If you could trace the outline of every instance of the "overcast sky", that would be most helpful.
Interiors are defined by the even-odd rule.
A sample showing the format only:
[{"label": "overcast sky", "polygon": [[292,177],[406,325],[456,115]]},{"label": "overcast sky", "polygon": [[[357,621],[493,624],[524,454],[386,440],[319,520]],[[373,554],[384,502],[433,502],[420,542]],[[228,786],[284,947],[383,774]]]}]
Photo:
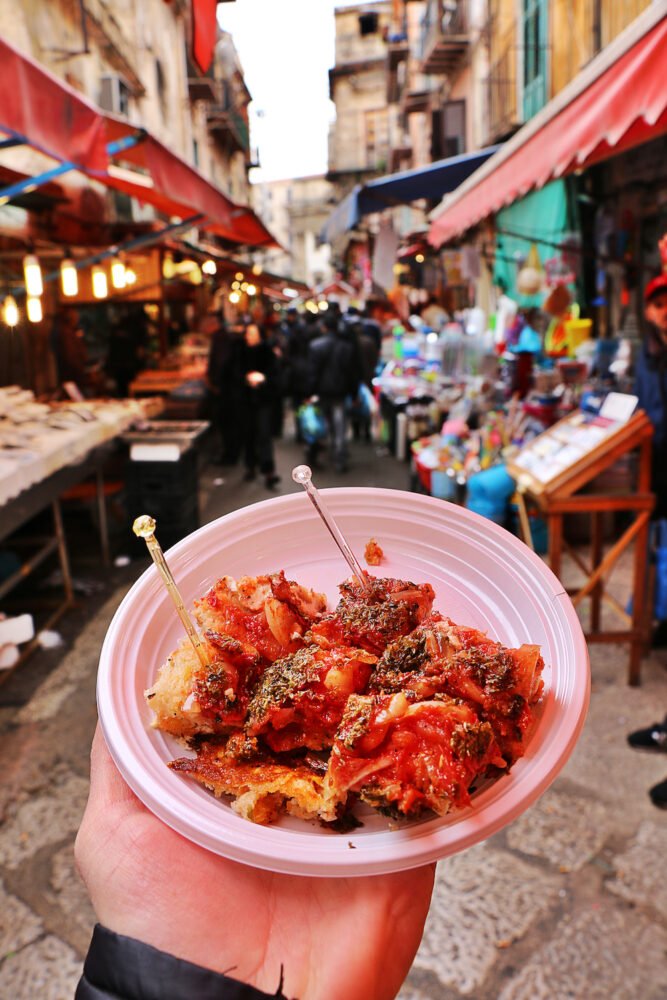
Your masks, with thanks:
[{"label": "overcast sky", "polygon": [[222,28],[231,33],[243,66],[246,83],[252,95],[251,114],[251,142],[259,151],[261,170],[253,172],[252,181],[306,176],[326,172],[328,127],[335,114],[328,90],[328,69],[334,64],[334,8],[356,5],[358,0],[237,0],[218,5],[218,20]]}]

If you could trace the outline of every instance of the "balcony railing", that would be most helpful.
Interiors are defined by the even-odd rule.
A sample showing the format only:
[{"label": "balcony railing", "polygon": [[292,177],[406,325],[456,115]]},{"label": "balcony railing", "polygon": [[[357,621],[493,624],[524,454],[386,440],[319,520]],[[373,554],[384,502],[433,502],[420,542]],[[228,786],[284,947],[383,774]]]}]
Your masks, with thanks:
[{"label": "balcony railing", "polygon": [[250,154],[250,146],[249,127],[242,115],[232,108],[222,105],[211,105],[207,110],[207,125],[209,130],[214,136],[217,135],[228,138],[238,151],[245,153],[248,158]]},{"label": "balcony railing", "polygon": [[429,0],[422,23],[421,44],[420,56],[423,72],[430,74],[444,75],[452,72],[463,58],[469,47],[469,27],[468,6],[466,0]]}]

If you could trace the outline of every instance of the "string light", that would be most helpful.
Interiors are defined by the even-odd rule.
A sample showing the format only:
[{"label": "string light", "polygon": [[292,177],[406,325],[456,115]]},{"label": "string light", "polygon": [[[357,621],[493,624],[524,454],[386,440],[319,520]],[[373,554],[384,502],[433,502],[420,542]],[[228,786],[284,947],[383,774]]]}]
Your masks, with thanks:
[{"label": "string light", "polygon": [[26,311],[29,322],[34,323],[38,323],[42,321],[43,315],[41,299],[36,296],[28,296],[26,300]]},{"label": "string light", "polygon": [[37,297],[43,295],[43,282],[40,262],[34,253],[29,253],[23,259],[23,267],[26,292],[28,296]]},{"label": "string light", "polygon": [[95,299],[105,299],[108,295],[108,281],[106,271],[100,266],[93,266],[91,274],[92,286],[92,292]]},{"label": "string light", "polygon": [[15,298],[11,295],[7,295],[3,302],[2,313],[3,320],[6,325],[11,328],[15,327],[18,323],[19,319],[19,310]]},{"label": "string light", "polygon": [[61,261],[60,268],[60,277],[62,294],[66,297],[75,297],[78,293],[78,272],[72,259],[68,255]]},{"label": "string light", "polygon": [[201,268],[204,273],[208,275],[215,275],[217,271],[217,266],[214,260],[210,259],[206,259],[203,263]]},{"label": "string light", "polygon": [[126,285],[126,268],[124,263],[119,256],[112,257],[110,268],[111,278],[111,284],[114,289],[123,289]]}]

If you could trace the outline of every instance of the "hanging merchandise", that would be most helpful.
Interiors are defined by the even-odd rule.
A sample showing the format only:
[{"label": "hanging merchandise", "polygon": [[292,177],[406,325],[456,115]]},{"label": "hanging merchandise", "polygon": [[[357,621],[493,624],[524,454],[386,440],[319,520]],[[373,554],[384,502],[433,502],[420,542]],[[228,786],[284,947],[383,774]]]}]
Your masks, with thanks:
[{"label": "hanging merchandise", "polygon": [[545,300],[542,306],[543,311],[554,317],[561,316],[566,310],[571,302],[571,296],[566,286],[562,284],[557,284],[551,291]]},{"label": "hanging merchandise", "polygon": [[541,290],[544,280],[544,276],[537,247],[535,243],[533,243],[524,264],[517,275],[517,288],[520,293],[524,295],[532,295],[536,294]]}]

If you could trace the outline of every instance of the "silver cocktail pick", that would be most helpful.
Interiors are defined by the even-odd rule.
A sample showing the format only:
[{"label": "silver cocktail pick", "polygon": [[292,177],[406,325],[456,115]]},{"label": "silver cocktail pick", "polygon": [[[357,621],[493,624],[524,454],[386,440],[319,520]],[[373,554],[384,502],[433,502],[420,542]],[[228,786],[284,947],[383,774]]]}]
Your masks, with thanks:
[{"label": "silver cocktail pick", "polygon": [[299,465],[292,470],[292,478],[295,482],[304,487],[309,498],[347,562],[362,589],[368,591],[369,587],[368,579],[330,512],[327,508],[320,494],[312,482],[312,471],[308,465]]},{"label": "silver cocktail pick", "polygon": [[208,661],[203,644],[187,612],[182,598],[172,574],[168,566],[162,549],[155,535],[156,520],[148,515],[142,515],[133,521],[133,530],[136,536],[144,539],[152,559],[166,586],[181,621],[203,667],[208,667]]}]

